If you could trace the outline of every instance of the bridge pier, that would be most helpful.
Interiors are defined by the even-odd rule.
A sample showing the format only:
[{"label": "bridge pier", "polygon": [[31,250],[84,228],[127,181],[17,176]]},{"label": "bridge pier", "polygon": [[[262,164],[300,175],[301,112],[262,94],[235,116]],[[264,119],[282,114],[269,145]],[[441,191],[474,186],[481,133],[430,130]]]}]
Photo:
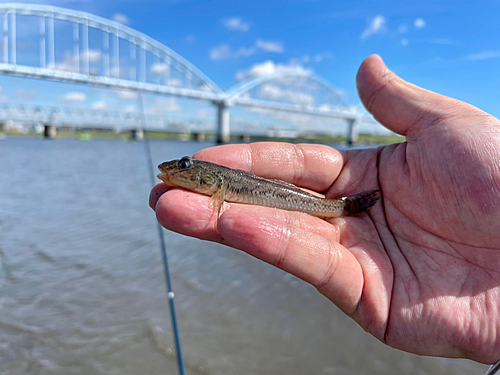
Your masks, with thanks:
[{"label": "bridge pier", "polygon": [[229,107],[227,103],[223,101],[214,103],[218,106],[218,116],[217,133],[216,140],[217,144],[222,144],[229,143],[230,139],[230,124]]},{"label": "bridge pier", "polygon": [[139,129],[141,128],[137,129],[132,129],[130,132],[130,136],[131,140],[135,140],[140,141],[144,139],[144,133],[143,129]]},{"label": "bridge pier", "polygon": [[251,139],[250,135],[247,133],[248,134],[243,134],[238,137],[239,141],[243,142],[244,143],[250,143]]},{"label": "bridge pier", "polygon": [[191,136],[192,136],[192,140],[193,140],[200,142],[204,142],[206,138],[206,137],[205,133],[201,132],[193,132]]},{"label": "bridge pier", "polygon": [[351,146],[358,141],[358,133],[356,129],[356,119],[348,119],[347,133],[346,142],[348,146]]},{"label": "bridge pier", "polygon": [[44,138],[47,139],[54,139],[56,136],[56,126],[54,125],[44,125]]}]

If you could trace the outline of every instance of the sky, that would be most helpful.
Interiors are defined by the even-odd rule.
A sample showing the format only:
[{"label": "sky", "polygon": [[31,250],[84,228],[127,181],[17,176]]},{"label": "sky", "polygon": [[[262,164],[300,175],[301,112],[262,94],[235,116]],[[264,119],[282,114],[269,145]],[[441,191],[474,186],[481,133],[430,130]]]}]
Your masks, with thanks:
[{"label": "sky", "polygon": [[[360,106],[355,85],[356,72],[364,58],[374,53],[379,54],[391,70],[407,81],[430,90],[468,102],[500,118],[500,1],[442,1],[438,0],[400,1],[347,1],[295,0],[214,1],[174,0],[170,1],[144,0],[56,0],[25,2],[50,5],[82,11],[122,23],[149,36],[172,49],[193,64],[223,90],[227,90],[247,78],[289,69],[312,73],[326,80],[341,93],[344,103],[349,106]],[[0,102],[84,107],[100,109],[136,110],[136,98],[129,93],[70,84],[59,84],[37,80],[0,76]],[[211,103],[193,105],[182,99],[150,96],[144,101],[148,110],[166,110],[173,115],[215,119],[215,111]],[[60,44],[56,52],[56,64],[65,64],[72,46]],[[255,119],[258,114],[235,109],[231,119]],[[18,39],[31,27],[18,25]],[[270,124],[283,120],[276,117],[263,120]],[[67,43],[71,43],[71,35],[67,35]],[[95,62],[101,58],[96,51]]]}]

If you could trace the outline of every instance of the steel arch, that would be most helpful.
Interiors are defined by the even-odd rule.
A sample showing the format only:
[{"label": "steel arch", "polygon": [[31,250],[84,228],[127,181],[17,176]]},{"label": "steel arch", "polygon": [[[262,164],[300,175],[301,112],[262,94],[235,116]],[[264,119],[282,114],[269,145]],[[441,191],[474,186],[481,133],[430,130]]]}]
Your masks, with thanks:
[{"label": "steel arch", "polygon": [[238,103],[239,98],[245,93],[258,86],[267,82],[282,78],[303,78],[316,83],[322,87],[333,96],[342,102],[343,100],[333,86],[321,78],[315,75],[295,72],[280,72],[263,76],[248,80],[234,86],[226,92],[224,99],[229,103]]},{"label": "steel arch", "polygon": [[[191,63],[166,46],[148,36],[125,25],[87,13],[52,6],[28,4],[6,3],[8,4],[0,4],[0,14],[4,14],[4,30],[3,57],[0,66],[0,72],[11,74],[105,86],[139,90],[163,94],[170,94],[211,100],[219,98],[223,91],[218,86]],[[144,53],[136,59],[145,65],[145,52],[149,52],[160,59],[164,58],[178,66],[178,71],[184,74],[184,78],[196,78],[206,90],[170,86],[168,85],[152,84],[145,81],[145,76],[141,81],[137,73],[137,81],[110,77],[108,69],[107,75],[92,75],[89,71],[89,58],[88,27],[97,29],[108,34],[108,44],[110,36],[127,41]],[[84,53],[87,53],[86,69],[82,70],[78,62],[78,72],[59,70],[55,69],[54,48],[54,19],[72,22],[75,25],[82,25],[83,31]],[[16,36],[15,23],[16,15],[23,15],[40,17],[40,42],[44,47],[40,52],[41,67],[16,64]],[[48,19],[49,61],[54,65],[51,69],[46,66],[47,58],[45,48],[46,38],[45,23]],[[79,45],[75,44],[74,51],[80,56]],[[77,41],[79,42],[78,28],[75,27]],[[9,28],[9,14],[11,18],[12,31]],[[108,66],[111,54],[108,50]]]}]

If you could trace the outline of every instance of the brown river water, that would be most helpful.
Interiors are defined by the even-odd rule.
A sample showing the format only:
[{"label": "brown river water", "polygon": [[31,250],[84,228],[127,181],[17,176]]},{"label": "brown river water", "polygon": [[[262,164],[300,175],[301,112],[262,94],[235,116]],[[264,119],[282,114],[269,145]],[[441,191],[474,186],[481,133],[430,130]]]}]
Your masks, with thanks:
[{"label": "brown river water", "polygon": [[[155,217],[148,204],[150,186],[143,143],[114,140],[96,140],[92,141],[7,138],[0,141],[0,374],[83,374],[178,374]],[[386,347],[367,334],[312,287],[298,279],[244,254],[217,244],[204,242],[165,231],[187,374],[378,374],[484,374],[487,367],[470,361],[420,357]],[[155,165],[163,161],[188,155],[212,144],[207,143],[155,141],[151,143]]]}]

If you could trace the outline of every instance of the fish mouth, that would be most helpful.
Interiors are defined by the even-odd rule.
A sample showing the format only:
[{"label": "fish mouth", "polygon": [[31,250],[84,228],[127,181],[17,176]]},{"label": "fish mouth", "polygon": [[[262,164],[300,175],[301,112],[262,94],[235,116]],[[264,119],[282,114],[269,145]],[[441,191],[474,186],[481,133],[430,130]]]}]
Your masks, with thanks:
[{"label": "fish mouth", "polygon": [[180,187],[176,184],[175,184],[171,181],[170,176],[166,173],[162,172],[157,175],[157,177],[167,185],[173,187]]},{"label": "fish mouth", "polygon": [[156,176],[161,180],[167,184],[169,184],[170,178],[168,174],[163,172],[160,173]]}]

